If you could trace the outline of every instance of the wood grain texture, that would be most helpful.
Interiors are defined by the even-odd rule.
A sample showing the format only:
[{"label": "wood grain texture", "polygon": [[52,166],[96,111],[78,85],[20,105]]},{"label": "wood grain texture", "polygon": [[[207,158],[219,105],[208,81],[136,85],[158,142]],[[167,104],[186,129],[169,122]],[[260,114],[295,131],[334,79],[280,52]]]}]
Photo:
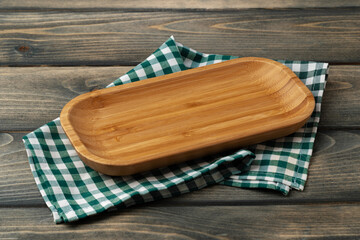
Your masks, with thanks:
[{"label": "wood grain texture", "polygon": [[230,206],[216,207],[212,206],[194,207],[163,207],[159,206],[153,207],[136,207],[126,210],[113,211],[83,220],[77,223],[57,225],[53,224],[49,209],[43,208],[18,208],[0,209],[0,239],[7,239],[90,239],[118,239],[256,239],[357,239],[360,229],[360,205],[338,204],[334,205],[322,204],[320,205],[269,206]]},{"label": "wood grain texture", "polygon": [[82,160],[96,171],[113,176],[125,176],[166,166],[236,148],[240,146],[246,146],[289,135],[302,127],[312,114],[316,103],[311,92],[291,70],[280,63],[269,59],[248,57],[235,59],[220,63],[148,79],[127,84],[86,93],[75,98],[65,105],[60,115],[61,124],[66,134]]},{"label": "wood grain texture", "polygon": [[[201,206],[205,204],[212,205],[240,205],[287,204],[333,202],[340,202],[344,201],[353,202],[360,202],[360,191],[358,184],[360,181],[360,176],[354,169],[360,169],[360,131],[348,131],[326,130],[318,133],[314,150],[314,154],[311,160],[309,178],[304,192],[292,191],[288,197],[284,197],[280,193],[272,191],[242,189],[218,185],[178,197],[161,201],[161,205],[172,206]],[[21,138],[26,133],[0,133],[0,207],[19,206],[43,206],[45,205],[36,186],[30,170],[27,158]]]},{"label": "wood grain texture", "polygon": [[[219,239],[358,239],[360,231],[360,198],[358,169],[360,169],[360,113],[359,66],[331,66],[328,86],[325,92],[320,132],[317,138],[308,181],[304,192],[293,191],[287,198],[274,191],[241,189],[217,185],[177,197],[117,211],[112,211],[71,224],[54,225],[49,209],[44,204],[31,173],[21,138],[25,130],[30,131],[59,116],[60,110],[71,99],[80,94],[106,86],[132,67],[116,67],[137,65],[172,34],[178,41],[203,52],[247,56],[256,56],[277,59],[291,59],[312,60],[336,63],[360,63],[359,33],[360,27],[360,2],[353,0],[341,1],[279,0],[269,1],[201,0],[177,1],[155,0],[118,1],[110,0],[49,1],[39,0],[30,1],[2,0],[0,4],[0,91],[0,239]],[[6,66],[32,66],[54,65],[79,66],[75,67],[7,67]],[[83,67],[79,65],[105,65],[113,67]],[[278,9],[254,9],[250,8],[282,8]],[[329,127],[337,130],[325,130]]]},{"label": "wood grain texture", "polygon": [[46,68],[30,67],[28,68],[0,68],[0,84],[2,87],[0,89],[0,130],[10,129],[14,130],[35,129],[59,116],[62,108],[69,101],[80,94],[97,89],[103,88],[132,68],[130,67],[102,67],[98,68],[78,67]]},{"label": "wood grain texture", "polygon": [[360,66],[330,66],[328,81],[324,94],[322,109],[320,126],[336,128],[342,128],[340,127],[360,129]]},{"label": "wood grain texture", "polygon": [[353,7],[360,6],[360,2],[356,0],[334,1],[320,0],[316,1],[308,0],[294,0],[290,1],[284,0],[277,0],[269,1],[255,0],[251,1],[243,0],[224,0],[220,1],[214,0],[191,0],[187,1],[165,0],[156,0],[150,1],[144,0],[128,1],[106,0],[102,1],[90,0],[80,0],[75,2],[70,0],[56,1],[37,0],[33,1],[8,0],[4,0],[0,2],[0,8],[9,10],[30,9],[36,9],[40,10],[49,9],[113,9],[156,9],[218,9],[225,10],[232,9],[255,8],[297,8],[330,7]]},{"label": "wood grain texture", "polygon": [[[130,67],[39,67],[10,68],[4,67],[0,69],[0,101],[0,131],[15,130],[31,130],[35,129],[59,116],[62,108],[68,101],[80,94],[96,89],[101,89],[132,68]],[[322,113],[320,125],[323,127],[360,128],[360,66],[345,66],[331,66],[329,74],[328,82],[324,96],[324,101],[322,107]]]},{"label": "wood grain texture", "polygon": [[145,58],[171,35],[175,35],[177,41],[203,52],[243,56],[265,57],[273,59],[310,60],[349,63],[360,62],[360,51],[358,47],[360,24],[360,8],[327,8],[322,9],[290,9],[284,10],[252,9],[223,12],[190,11],[186,12],[166,11],[151,12],[143,11],[81,11],[77,12],[69,11],[26,11],[0,12],[0,65],[10,65],[14,66],[27,65],[135,65]]}]

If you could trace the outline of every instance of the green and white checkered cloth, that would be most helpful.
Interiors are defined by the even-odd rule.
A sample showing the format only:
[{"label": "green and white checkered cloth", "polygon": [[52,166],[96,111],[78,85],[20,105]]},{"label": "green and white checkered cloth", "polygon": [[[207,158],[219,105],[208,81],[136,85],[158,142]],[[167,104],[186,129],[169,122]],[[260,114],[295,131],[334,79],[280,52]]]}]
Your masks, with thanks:
[{"label": "green and white checkered cloth", "polygon": [[[112,207],[123,207],[170,197],[193,191],[217,183],[238,187],[275,189],[287,194],[291,188],[303,190],[307,176],[307,172],[319,121],[321,101],[325,85],[328,63],[297,61],[279,61],[294,71],[312,92],[315,98],[316,106],[314,113],[304,127],[292,135],[252,146],[247,149],[241,149],[235,152],[229,152],[210,157],[195,160],[126,177],[112,177],[101,174],[84,165],[71,145],[60,124],[59,118],[52,121],[23,137],[31,168],[37,185],[47,205],[51,209],[56,223],[69,222],[102,212]],[[201,53],[175,42],[175,38],[171,37],[144,61],[108,86],[110,87],[140,80],[229,60],[237,57]]]}]

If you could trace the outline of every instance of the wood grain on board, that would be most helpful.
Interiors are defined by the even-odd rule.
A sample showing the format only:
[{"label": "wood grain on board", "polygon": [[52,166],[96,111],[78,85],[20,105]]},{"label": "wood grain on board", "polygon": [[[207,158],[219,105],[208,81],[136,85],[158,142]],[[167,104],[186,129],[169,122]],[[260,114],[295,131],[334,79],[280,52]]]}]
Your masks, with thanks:
[{"label": "wood grain on board", "polygon": [[144,59],[171,35],[175,36],[176,40],[188,46],[203,52],[243,56],[264,57],[273,59],[308,60],[343,63],[360,63],[360,48],[358,47],[360,26],[360,8],[322,8],[320,9],[288,9],[284,10],[264,9],[249,9],[238,11],[224,11],[216,12],[196,11],[184,12],[162,11],[155,12],[139,11],[78,11],[26,11],[0,12],[0,65],[4,66],[55,65],[135,65]]},{"label": "wood grain on board", "polygon": [[246,206],[221,206],[181,207],[144,206],[140,208],[131,208],[127,210],[114,211],[106,213],[70,224],[55,225],[48,209],[42,208],[0,208],[0,239],[54,239],[58,238],[95,239],[119,239],[255,239],[299,239],[299,236],[308,239],[356,239],[360,230],[360,206],[349,204],[316,204],[314,205],[288,205]]},{"label": "wood grain on board", "polygon": [[[101,89],[131,69],[131,67],[42,67],[40,68],[34,67],[12,68],[2,67],[0,71],[1,76],[0,81],[1,88],[0,89],[0,131],[19,130],[33,130],[50,121],[58,117],[63,106],[73,98],[80,94],[96,89]],[[323,100],[321,120],[320,126],[324,127],[353,128],[360,128],[360,108],[360,66],[331,66],[327,85]]]},{"label": "wood grain on board", "polygon": [[70,9],[74,10],[83,9],[99,10],[110,9],[140,9],[144,10],[163,9],[174,9],[179,10],[196,9],[219,10],[228,10],[252,8],[298,8],[331,7],[359,7],[360,3],[356,0],[335,1],[317,0],[319,1],[305,0],[294,0],[290,1],[286,0],[277,0],[269,1],[255,0],[251,1],[243,0],[226,0],[222,1],[214,0],[190,0],[186,1],[164,0],[154,0],[150,1],[144,0],[128,1],[106,0],[101,1],[93,0],[82,0],[74,1],[70,0],[56,1],[51,1],[51,5],[49,5],[49,1],[45,0],[22,1],[20,0],[4,0],[0,2],[0,8],[8,10],[31,9],[39,10],[50,9]]},{"label": "wood grain on board", "polygon": [[[360,162],[360,91],[360,47],[360,2],[353,0],[338,1],[282,0],[269,1],[201,0],[178,1],[158,0],[117,1],[113,0],[99,1],[91,0],[35,1],[3,0],[0,4],[0,205],[0,239],[51,239],[55,238],[88,239],[159,239],[353,239],[359,238],[360,206],[359,176]],[[147,57],[172,34],[178,41],[201,52],[245,56],[267,57],[272,59],[311,60],[332,63],[323,102],[321,121],[309,170],[309,176],[304,192],[293,191],[286,197],[275,191],[256,189],[242,189],[217,185],[177,197],[134,207],[105,213],[70,224],[55,225],[49,209],[45,205],[33,179],[21,137],[31,131],[59,116],[62,107],[71,99],[83,93],[104,87]]]},{"label": "wood grain on board", "polygon": [[[349,131],[329,130],[325,130],[318,133],[312,158],[309,171],[309,178],[304,192],[292,191],[289,196],[285,197],[278,192],[272,191],[253,190],[230,187],[220,185],[211,187],[178,197],[162,201],[163,205],[171,206],[176,205],[196,205],[211,204],[215,205],[268,204],[283,204],[331,202],[352,201],[360,201],[360,191],[358,187],[360,176],[354,169],[360,169],[360,131],[356,130]],[[0,133],[0,206],[45,206],[33,179],[23,144],[20,138],[27,133]]]},{"label": "wood grain on board", "polygon": [[249,57],[229,60],[224,62],[135,82],[111,88],[107,88],[83,94],[67,103],[61,112],[60,119],[63,129],[82,160],[96,171],[113,176],[126,176],[217,153],[220,150],[231,150],[240,146],[246,146],[289,135],[301,128],[313,113],[315,105],[315,99],[311,92],[290,69],[280,63],[270,59]]}]

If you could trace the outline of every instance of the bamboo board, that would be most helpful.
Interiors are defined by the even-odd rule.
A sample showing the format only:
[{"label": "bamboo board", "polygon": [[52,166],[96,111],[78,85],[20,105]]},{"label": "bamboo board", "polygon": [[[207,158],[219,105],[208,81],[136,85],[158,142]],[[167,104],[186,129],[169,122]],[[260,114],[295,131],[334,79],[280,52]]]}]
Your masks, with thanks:
[{"label": "bamboo board", "polygon": [[114,87],[91,92],[79,96],[70,101],[63,109],[60,116],[61,124],[74,147],[85,164],[98,171],[110,175],[128,175],[165,166],[225,150],[253,144],[291,134],[301,127],[311,115],[315,105],[313,95],[291,70],[282,64],[269,59],[248,57],[233,60]]}]

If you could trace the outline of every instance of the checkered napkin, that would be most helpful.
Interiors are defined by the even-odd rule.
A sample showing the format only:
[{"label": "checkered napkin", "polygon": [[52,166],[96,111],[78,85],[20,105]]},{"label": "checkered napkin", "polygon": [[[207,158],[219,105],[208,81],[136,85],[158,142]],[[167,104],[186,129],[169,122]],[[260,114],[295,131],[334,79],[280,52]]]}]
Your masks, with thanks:
[{"label": "checkered napkin", "polygon": [[[37,185],[47,205],[51,209],[56,223],[69,222],[102,212],[114,206],[123,207],[170,197],[193,191],[217,183],[238,187],[275,189],[287,194],[291,188],[303,190],[307,176],[307,171],[319,120],[321,100],[325,86],[325,80],[328,64],[315,62],[293,61],[279,61],[294,71],[312,92],[316,101],[316,108],[306,125],[292,135],[252,146],[248,148],[195,160],[126,177],[112,177],[101,174],[84,165],[73,148],[61,127],[59,118],[52,121],[23,137],[31,168]],[[140,80],[229,60],[237,57],[201,53],[175,42],[175,38],[171,37],[144,61],[108,86],[110,87]]]}]

